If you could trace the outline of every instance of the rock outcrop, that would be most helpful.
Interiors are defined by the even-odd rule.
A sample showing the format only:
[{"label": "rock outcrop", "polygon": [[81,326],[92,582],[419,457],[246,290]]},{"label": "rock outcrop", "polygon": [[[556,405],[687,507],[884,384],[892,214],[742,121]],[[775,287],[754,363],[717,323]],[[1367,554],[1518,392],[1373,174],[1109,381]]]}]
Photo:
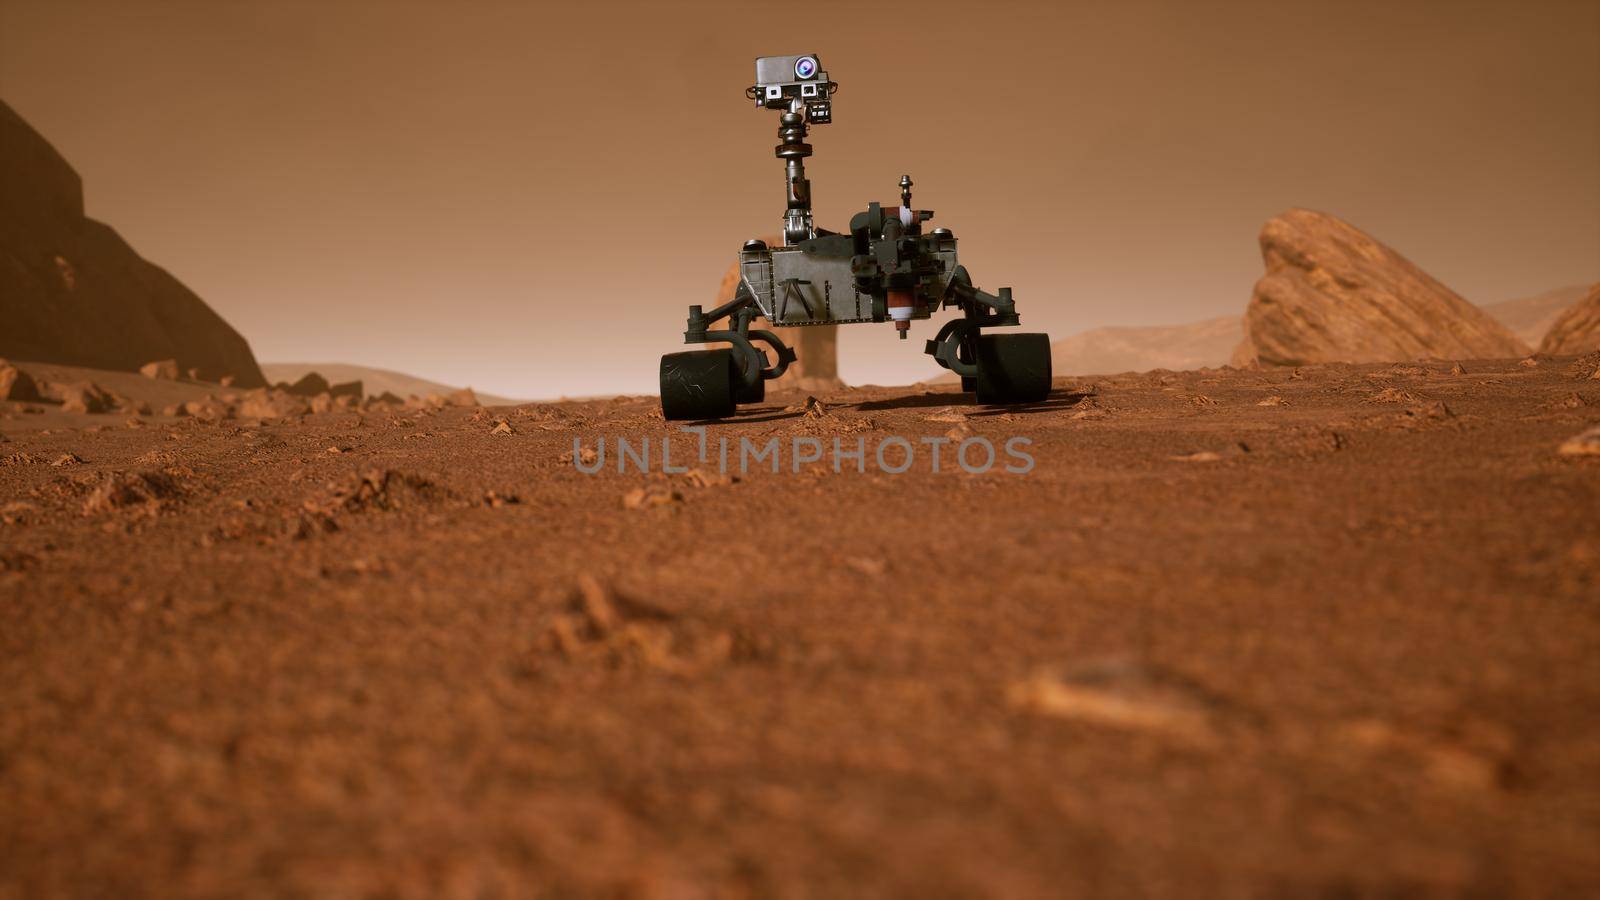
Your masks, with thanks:
[{"label": "rock outcrop", "polygon": [[175,359],[162,360],[149,362],[140,368],[139,372],[147,378],[158,379],[175,380],[179,378],[179,366]]},{"label": "rock outcrop", "polygon": [[1325,362],[1388,362],[1423,358],[1504,358],[1526,355],[1530,349],[1508,329],[1383,244],[1338,218],[1311,210],[1295,209],[1267,221],[1259,238],[1267,274],[1257,282],[1246,313],[1245,339],[1233,356],[1234,364],[1296,365]]},{"label": "rock outcrop", "polygon": [[1580,354],[1600,349],[1600,282],[1590,288],[1585,298],[1565,311],[1550,328],[1540,346],[1540,352],[1553,355],[1565,355]]},{"label": "rock outcrop", "polygon": [[[819,392],[838,389],[845,386],[838,375],[837,354],[838,338],[836,325],[818,325],[814,326],[771,328],[778,337],[796,351],[797,362],[791,365],[782,377],[768,384],[771,389],[792,389]],[[714,305],[719,305],[732,300],[741,276],[736,261],[729,265],[723,276]],[[769,236],[762,239],[770,246],[782,245],[781,237]]]},{"label": "rock outcrop", "polygon": [[43,399],[37,384],[30,375],[0,358],[0,401],[33,402]]},{"label": "rock outcrop", "polygon": [[134,372],[151,360],[175,359],[183,372],[192,369],[209,382],[231,374],[239,386],[252,387],[266,383],[245,339],[201,300],[167,272],[141,258],[110,226],[85,217],[80,177],[54,148],[4,103],[0,101],[0,354],[14,359]]}]

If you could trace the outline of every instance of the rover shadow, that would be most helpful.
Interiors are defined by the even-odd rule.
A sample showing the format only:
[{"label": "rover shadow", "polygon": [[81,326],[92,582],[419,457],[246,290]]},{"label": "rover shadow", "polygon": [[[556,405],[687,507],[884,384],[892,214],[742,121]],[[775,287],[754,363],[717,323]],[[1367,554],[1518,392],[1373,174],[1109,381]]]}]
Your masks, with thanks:
[{"label": "rover shadow", "polygon": [[881,411],[935,407],[955,407],[974,417],[1007,414],[1027,414],[1065,410],[1094,395],[1090,392],[1055,389],[1043,400],[1034,403],[1007,405],[980,404],[973,395],[964,393],[928,394],[911,395],[883,400],[865,401],[847,406],[860,412]]},{"label": "rover shadow", "polygon": [[705,420],[692,423],[694,425],[738,424],[760,423],[778,421],[796,418],[804,414],[802,412],[779,407],[764,409],[760,408],[752,409],[747,416],[742,408],[729,418]]}]

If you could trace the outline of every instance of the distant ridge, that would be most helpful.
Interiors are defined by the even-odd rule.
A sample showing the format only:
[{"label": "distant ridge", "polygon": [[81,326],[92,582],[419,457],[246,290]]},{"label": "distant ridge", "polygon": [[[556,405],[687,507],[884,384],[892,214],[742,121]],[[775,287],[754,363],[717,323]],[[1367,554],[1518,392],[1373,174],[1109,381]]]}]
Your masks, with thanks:
[{"label": "distant ridge", "polygon": [[[360,380],[365,393],[371,397],[388,391],[402,398],[412,395],[423,397],[432,394],[446,395],[461,388],[386,369],[343,363],[262,363],[261,368],[269,382],[294,382],[309,372],[315,371],[332,383],[339,383]],[[515,405],[523,401],[475,391],[479,401],[485,405]]]}]

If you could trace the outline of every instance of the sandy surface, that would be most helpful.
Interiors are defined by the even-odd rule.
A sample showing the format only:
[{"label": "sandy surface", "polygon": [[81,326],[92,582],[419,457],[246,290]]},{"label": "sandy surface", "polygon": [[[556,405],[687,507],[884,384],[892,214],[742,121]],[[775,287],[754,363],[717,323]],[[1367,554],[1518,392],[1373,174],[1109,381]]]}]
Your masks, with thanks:
[{"label": "sandy surface", "polygon": [[[783,396],[709,431],[712,437],[866,439],[868,474],[817,463],[797,473],[617,474],[584,475],[562,458],[574,439],[674,435],[649,398],[506,408],[324,414],[289,423],[10,413],[0,429],[0,896],[664,896],[1580,896],[1600,888],[1600,456],[1561,456],[1558,445],[1600,420],[1596,359],[1478,362],[1234,372],[1061,380],[1050,402],[1019,411],[975,407],[948,388],[843,390],[809,416]],[[963,428],[994,441],[1031,438],[1031,473],[931,471],[925,452],[906,475],[878,473],[870,449],[889,436],[935,436]]]}]

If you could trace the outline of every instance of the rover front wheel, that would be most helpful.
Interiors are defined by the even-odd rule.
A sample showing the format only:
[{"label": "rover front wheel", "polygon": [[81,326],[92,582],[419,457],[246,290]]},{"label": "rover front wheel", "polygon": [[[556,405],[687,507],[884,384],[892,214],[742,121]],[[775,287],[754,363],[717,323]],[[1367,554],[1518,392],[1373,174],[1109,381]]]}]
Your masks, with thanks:
[{"label": "rover front wheel", "polygon": [[690,420],[722,418],[735,412],[739,372],[731,351],[727,349],[668,353],[660,359],[660,384],[662,411],[666,420]]},{"label": "rover front wheel", "polygon": [[735,399],[738,404],[762,403],[765,398],[765,389],[766,379],[758,379],[752,388],[745,385],[742,376],[736,373]]},{"label": "rover front wheel", "polygon": [[977,400],[982,403],[1007,404],[1038,402],[1047,398],[1051,386],[1052,368],[1048,335],[1039,333],[979,335],[974,346],[978,371],[975,381]]}]

